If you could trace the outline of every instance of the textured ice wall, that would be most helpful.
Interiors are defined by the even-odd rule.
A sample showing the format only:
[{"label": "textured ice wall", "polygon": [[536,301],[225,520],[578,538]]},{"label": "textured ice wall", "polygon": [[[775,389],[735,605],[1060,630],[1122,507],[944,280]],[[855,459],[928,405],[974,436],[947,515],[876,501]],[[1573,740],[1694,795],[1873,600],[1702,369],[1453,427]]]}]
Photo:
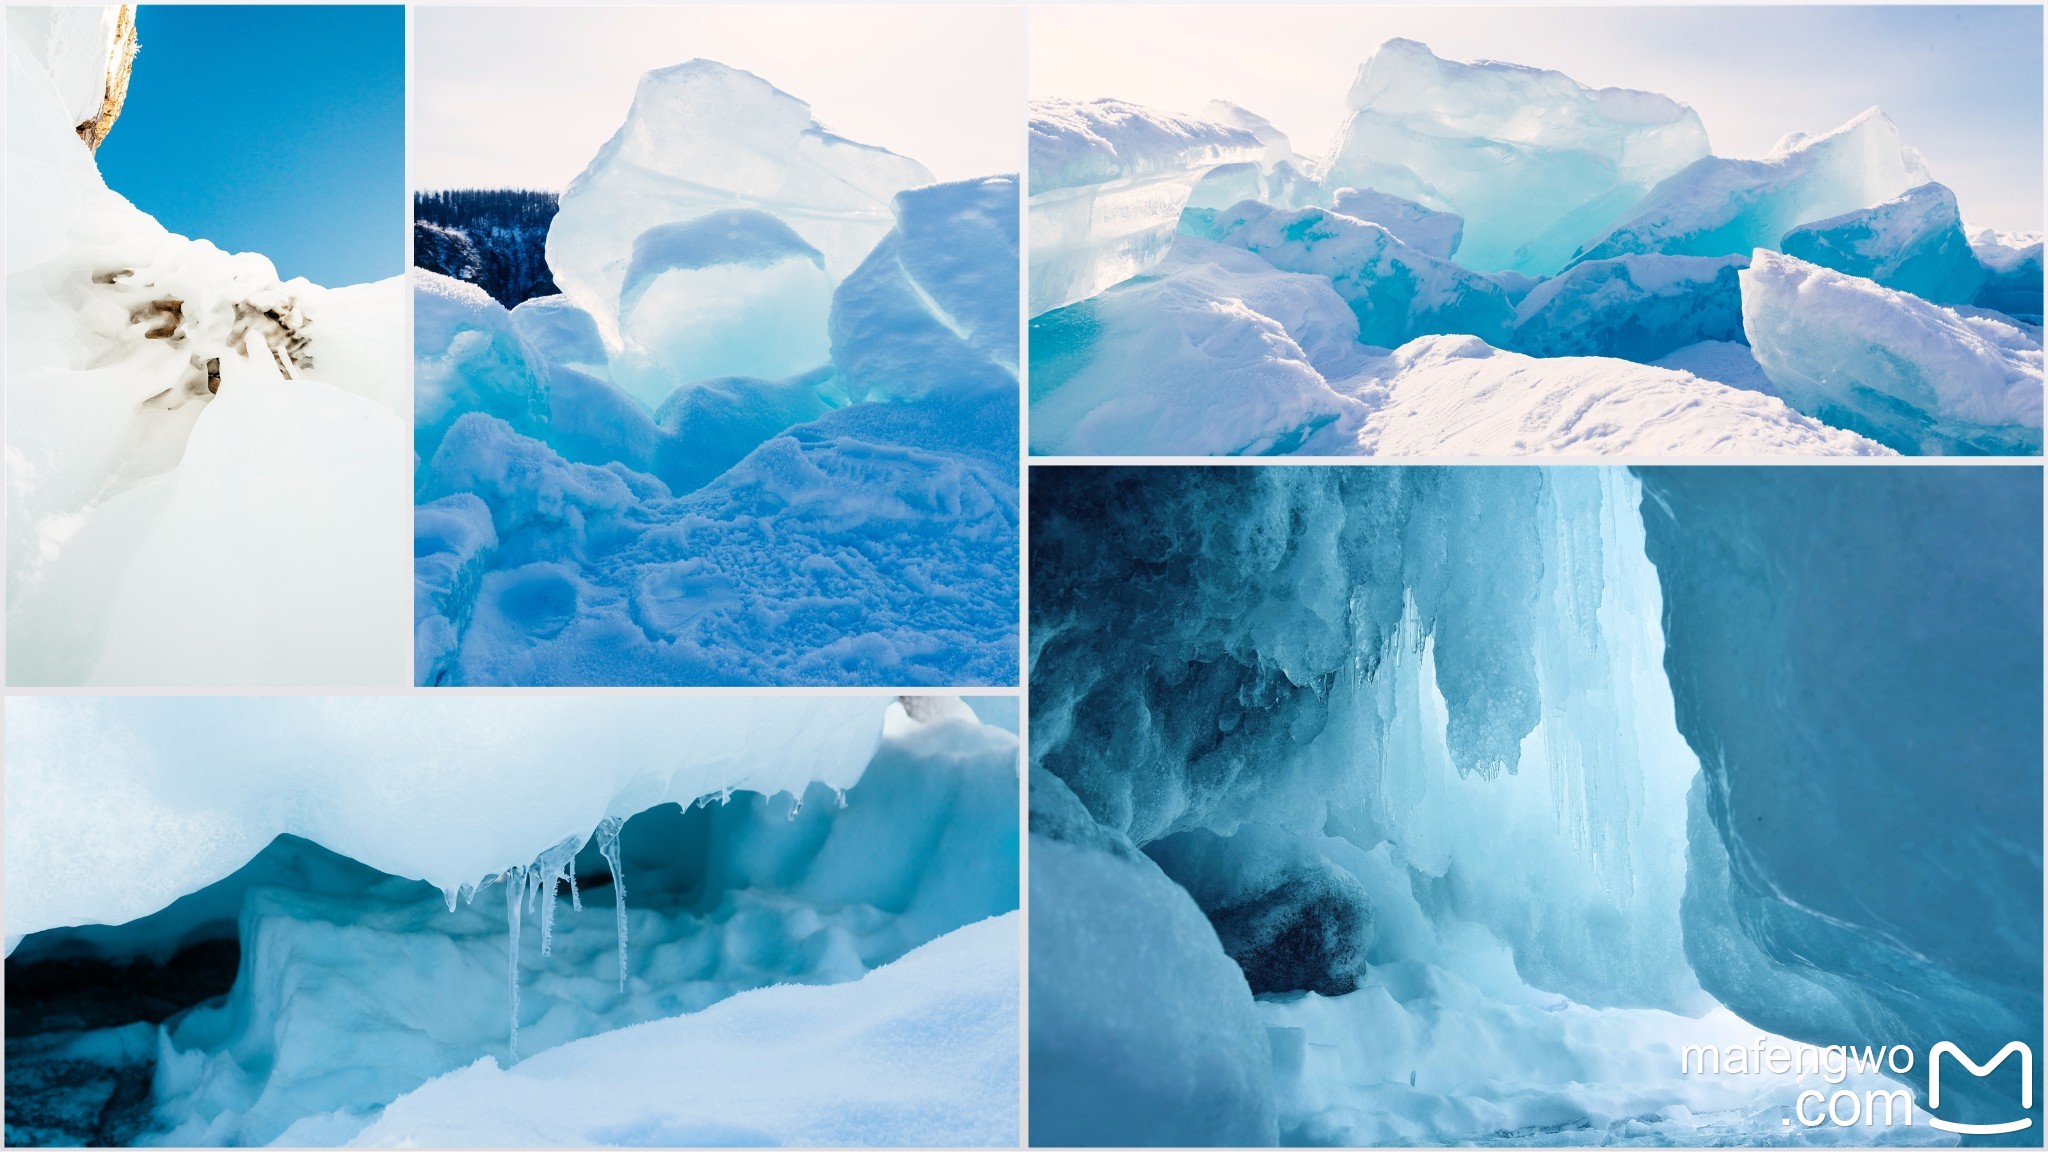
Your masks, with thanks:
[{"label": "textured ice wall", "polygon": [[[1685,922],[1688,957],[1707,990],[1758,1026],[1813,1043],[1907,1043],[1925,1058],[1935,1041],[1950,1040],[1981,1061],[2015,1038],[2042,1051],[2042,483],[2038,468],[1642,469],[1648,552],[1664,590],[1669,675],[1680,728],[1700,755]],[[1991,1081],[1953,1073],[1943,1081],[1941,1116],[1972,1124],[2014,1119],[2017,1082],[2010,1066]]]},{"label": "textured ice wall", "polygon": [[1589,236],[1596,236],[1621,218],[1652,186],[1709,153],[1705,130],[1694,111],[1662,95],[1616,88],[1591,89],[1558,72],[1493,62],[1461,63],[1440,59],[1415,40],[1389,40],[1362,64],[1346,101],[1350,113],[1320,179],[1326,188],[1367,188],[1461,214],[1466,221],[1460,263],[1483,271],[1510,270],[1540,275],[1558,271]]},{"label": "textured ice wall", "polygon": [[[1591,1004],[1681,1006],[1697,1002],[1679,950],[1676,916],[1683,842],[1682,799],[1694,765],[1671,723],[1662,681],[1653,574],[1642,560],[1633,481],[1615,471],[1410,469],[1059,470],[1033,479],[1033,761],[1065,782],[1096,819],[1140,848],[1189,829],[1228,835],[1246,823],[1319,830],[1365,849],[1391,838],[1418,874],[1437,878],[1441,912],[1478,923],[1512,945],[1527,980]],[[1482,844],[1468,835],[1476,825],[1494,833]]]}]

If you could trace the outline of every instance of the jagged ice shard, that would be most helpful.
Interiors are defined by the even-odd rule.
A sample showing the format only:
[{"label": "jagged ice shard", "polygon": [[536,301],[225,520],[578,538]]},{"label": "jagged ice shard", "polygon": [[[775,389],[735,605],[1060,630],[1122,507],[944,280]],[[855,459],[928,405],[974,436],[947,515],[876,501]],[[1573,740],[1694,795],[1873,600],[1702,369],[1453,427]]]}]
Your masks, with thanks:
[{"label": "jagged ice shard", "polygon": [[1558,72],[1494,62],[1464,63],[1442,60],[1416,41],[1397,39],[1384,44],[1362,64],[1347,98],[1348,117],[1319,177],[1324,187],[1370,189],[1460,214],[1466,221],[1460,261],[1473,269],[1546,275],[1560,269],[1586,239],[1618,221],[1647,190],[1709,153],[1705,129],[1692,109],[1658,94],[1614,88],[1591,89]]},{"label": "jagged ice shard", "polygon": [[[753,74],[709,60],[694,60],[643,75],[626,121],[564,193],[546,242],[549,268],[566,295],[595,317],[609,347],[646,355],[644,374],[668,373],[671,386],[690,383],[705,365],[690,356],[693,319],[710,328],[732,320],[720,310],[737,307],[762,316],[784,306],[796,317],[810,316],[808,348],[823,362],[823,306],[833,285],[850,273],[891,228],[890,200],[898,191],[932,182],[931,172],[915,160],[835,135],[812,119],[808,105]],[[636,304],[648,292],[672,298],[655,328],[637,331],[630,322]],[[728,224],[685,232],[681,226],[716,213]],[[766,337],[745,345],[765,354],[783,355]],[[728,374],[736,369],[714,365],[704,375]],[[749,374],[777,375],[764,365]]]},{"label": "jagged ice shard", "polygon": [[1085,299],[1158,263],[1170,247],[1181,212],[1197,184],[1212,170],[1227,164],[1254,163],[1265,155],[1266,146],[1252,131],[1209,120],[1173,115],[1114,100],[1044,100],[1031,103],[1029,180],[1031,227],[1029,314],[1033,316]]},{"label": "jagged ice shard", "polygon": [[[1032,938],[1032,1131],[1056,1143],[1110,1143],[1142,1130],[1174,1143],[1441,1144],[1500,1140],[1690,1144],[1842,1139],[1926,1142],[1927,1127],[1811,1132],[1790,1122],[1799,1090],[1891,1091],[1902,1085],[1876,1074],[1683,1075],[1679,1045],[1906,1044],[1921,1055],[1951,1035],[1982,1060],[2011,1038],[2040,1047],[2040,489],[2024,469],[1127,469],[1041,469],[1032,498],[1032,909],[1054,929]],[[1939,1114],[1960,1122],[2010,1118],[2011,1071],[2001,1080],[1943,1093]],[[1954,772],[1928,772],[1928,757],[1953,755]]]},{"label": "jagged ice shard", "polygon": [[1585,249],[1576,258],[1597,259],[1636,253],[1706,256],[1744,254],[1756,248],[1776,249],[1787,232],[1798,226],[1886,201],[1930,181],[1922,156],[1901,142],[1896,124],[1879,109],[1872,107],[1831,132],[1815,135],[1797,131],[1780,140],[1770,155],[1758,161],[1706,156],[1656,186],[1621,225]]},{"label": "jagged ice shard", "polygon": [[[6,495],[9,682],[21,684],[384,684],[404,669],[403,647],[388,642],[404,608],[380,574],[405,555],[403,289],[397,279],[336,289],[280,278],[268,258],[174,235],[107,186],[76,126],[99,115],[116,57],[114,9],[17,7],[7,12],[7,186]],[[195,589],[166,611],[165,589]]]},{"label": "jagged ice shard", "polygon": [[1786,233],[1778,246],[1785,254],[1855,276],[1944,305],[1972,304],[1983,286],[1986,273],[1963,230],[1955,195],[1941,184],[1923,184],[1882,203],[1801,226]]}]

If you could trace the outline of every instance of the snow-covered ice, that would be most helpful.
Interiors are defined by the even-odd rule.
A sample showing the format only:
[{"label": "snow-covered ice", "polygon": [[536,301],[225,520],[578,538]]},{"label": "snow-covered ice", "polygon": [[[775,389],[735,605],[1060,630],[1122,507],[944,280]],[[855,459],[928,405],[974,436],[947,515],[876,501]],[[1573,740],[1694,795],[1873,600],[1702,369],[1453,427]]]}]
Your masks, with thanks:
[{"label": "snow-covered ice", "polygon": [[1914,188],[1889,201],[1799,226],[1786,233],[1778,246],[1782,253],[1946,305],[1974,303],[1986,274],[1964,233],[1955,196],[1947,187],[1930,182]]},{"label": "snow-covered ice", "polygon": [[1863,279],[1760,249],[1742,275],[1743,326],[1760,365],[1789,404],[1836,426],[1855,429],[1898,450],[1911,453],[2038,454],[2042,446],[2043,352],[2039,335],[1994,314],[1949,309]]},{"label": "snow-covered ice", "polygon": [[1930,181],[1923,157],[1902,142],[1897,125],[1878,108],[1870,108],[1832,131],[1816,135],[1797,131],[1783,138],[1768,157],[1757,160],[1705,156],[1657,185],[1620,226],[1583,250],[1577,258],[1594,259],[1641,253],[1706,256],[1744,254],[1756,248],[1776,249],[1784,235],[1795,227],[1889,200]]},{"label": "snow-covered ice", "polygon": [[[2038,397],[2039,268],[2039,235],[1962,231],[1966,210],[1875,107],[1828,134],[1791,133],[1761,160],[1712,155],[1695,111],[1663,94],[1586,86],[1559,72],[1495,61],[1450,62],[1416,41],[1388,40],[1359,67],[1342,132],[1326,156],[1307,155],[1257,112],[1220,100],[1193,116],[1116,101],[1037,100],[1032,138],[1031,450],[1043,454],[1515,455],[1557,453],[2038,452],[2026,401],[1990,406],[1978,425],[1901,434],[1892,426],[1925,423],[1905,409],[1879,419],[1784,382],[1801,354],[1855,365],[1867,377],[1895,358],[1925,384],[1869,384],[1909,410],[1923,405],[1906,393],[1983,394],[1982,365],[2010,358],[2005,391]],[[1754,253],[1787,254],[1956,310],[1950,331],[1898,337],[1791,307],[1746,268]],[[1317,282],[1352,309],[1358,324],[1347,340]],[[1286,278],[1215,252],[1214,244],[1251,251]],[[1760,323],[1767,349],[1701,352],[1747,344]]]},{"label": "snow-covered ice", "polygon": [[403,593],[387,576],[406,553],[403,285],[396,280],[329,290],[300,279],[282,281],[267,258],[173,235],[108,187],[72,125],[89,118],[78,103],[106,86],[112,9],[15,8],[8,12],[6,467],[8,678],[12,684],[210,685],[391,684],[404,674]]},{"label": "snow-covered ice", "polygon": [[1718,257],[1627,256],[1581,263],[1533,287],[1517,306],[1513,338],[1515,350],[1537,356],[1603,356],[1648,363],[1684,346],[1706,341],[1743,342],[1739,271],[1749,263],[1746,256]]}]

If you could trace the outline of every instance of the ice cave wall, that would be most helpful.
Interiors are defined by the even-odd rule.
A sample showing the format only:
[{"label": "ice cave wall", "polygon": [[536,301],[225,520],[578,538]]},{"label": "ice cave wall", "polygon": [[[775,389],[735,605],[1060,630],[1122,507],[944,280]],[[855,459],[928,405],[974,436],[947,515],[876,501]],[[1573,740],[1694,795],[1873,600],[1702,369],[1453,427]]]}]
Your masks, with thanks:
[{"label": "ice cave wall", "polygon": [[[1437,935],[1440,965],[1501,948],[1518,981],[1592,1007],[1653,1007],[1694,1016],[1721,1000],[1754,1025],[1807,1042],[1929,1045],[1949,1032],[1983,1058],[2011,1038],[2040,1041],[2040,479],[2033,469],[1402,469],[1057,469],[1034,477],[1031,541],[1033,917],[1034,1080],[1048,1091],[1033,1130],[1090,1143],[1125,1122],[1195,1143],[1273,1139],[1272,1070],[1251,993],[1343,992],[1381,952],[1416,938],[1397,918],[1412,898]],[[1201,1007],[1144,991],[1154,981],[1188,989]],[[1968,1115],[2006,1083],[1943,1106]],[[1145,924],[1146,946],[1118,938],[1129,924]],[[1401,888],[1373,888],[1390,864]],[[1100,1085],[1128,1076],[1122,1101]]]},{"label": "ice cave wall", "polygon": [[[1668,667],[1679,727],[1700,757],[1685,915],[1687,955],[1711,994],[1762,1028],[1814,1043],[1907,1043],[1924,1056],[1935,1042],[1950,1039],[1981,1060],[2016,1038],[2042,1051],[2042,488],[2037,468],[1641,469],[1647,548],[1665,590]],[[1967,1122],[2002,1122],[2013,1115],[2014,1081],[1947,1078],[1942,1115]]]}]

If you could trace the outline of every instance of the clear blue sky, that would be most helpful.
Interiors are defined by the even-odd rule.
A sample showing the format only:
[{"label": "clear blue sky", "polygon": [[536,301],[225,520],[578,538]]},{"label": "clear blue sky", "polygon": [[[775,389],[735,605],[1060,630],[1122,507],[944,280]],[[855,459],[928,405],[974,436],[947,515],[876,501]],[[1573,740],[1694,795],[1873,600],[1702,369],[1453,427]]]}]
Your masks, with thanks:
[{"label": "clear blue sky", "polygon": [[177,234],[206,239],[229,251],[255,251],[271,259],[283,278],[302,276],[330,288],[402,274],[408,210],[404,176],[404,18],[401,6],[196,6],[143,4],[137,8],[138,54],[122,114],[96,156],[107,184]]}]

